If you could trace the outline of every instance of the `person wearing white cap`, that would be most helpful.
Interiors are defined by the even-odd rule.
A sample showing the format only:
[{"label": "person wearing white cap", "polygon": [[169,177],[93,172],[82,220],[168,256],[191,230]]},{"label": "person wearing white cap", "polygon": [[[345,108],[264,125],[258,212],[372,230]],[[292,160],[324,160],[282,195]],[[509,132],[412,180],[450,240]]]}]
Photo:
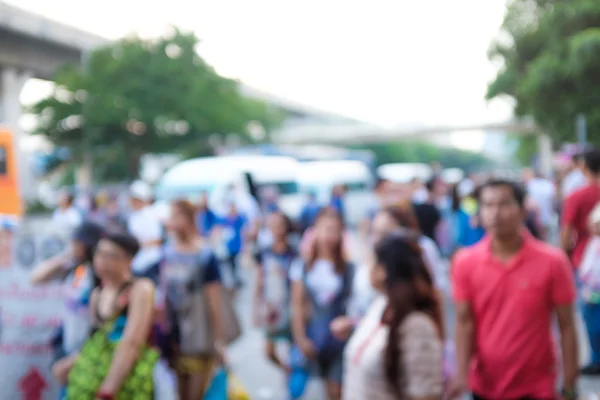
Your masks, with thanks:
[{"label": "person wearing white cap", "polygon": [[153,196],[152,188],[145,182],[139,180],[132,183],[129,190],[131,211],[127,224],[128,230],[139,242],[141,248],[134,258],[132,264],[133,273],[138,276],[143,276],[151,279],[156,283],[158,276],[158,266],[160,262],[161,255],[162,233],[162,226],[157,214],[150,204]]}]

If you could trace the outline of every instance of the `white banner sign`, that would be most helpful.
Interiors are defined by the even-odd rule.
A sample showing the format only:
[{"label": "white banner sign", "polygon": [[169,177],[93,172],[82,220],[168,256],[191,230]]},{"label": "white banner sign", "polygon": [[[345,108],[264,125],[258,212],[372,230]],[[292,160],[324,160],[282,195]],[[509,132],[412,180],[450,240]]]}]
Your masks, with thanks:
[{"label": "white banner sign", "polygon": [[0,229],[0,372],[0,400],[54,400],[58,398],[58,389],[54,383],[50,373],[50,368],[53,352],[50,342],[53,335],[60,327],[65,303],[61,284],[57,283],[34,287],[29,284],[29,278],[32,270],[42,261],[67,249],[70,242],[70,234],[66,232],[58,232],[48,223],[25,221],[12,232]]}]

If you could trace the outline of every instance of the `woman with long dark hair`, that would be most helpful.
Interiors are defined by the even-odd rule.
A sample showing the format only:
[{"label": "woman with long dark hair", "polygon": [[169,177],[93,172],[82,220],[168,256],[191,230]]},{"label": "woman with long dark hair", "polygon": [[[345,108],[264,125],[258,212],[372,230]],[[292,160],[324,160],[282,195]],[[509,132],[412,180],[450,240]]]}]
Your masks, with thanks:
[{"label": "woman with long dark hair", "polygon": [[358,326],[346,348],[343,392],[345,400],[441,399],[443,392],[443,342],[442,315],[431,276],[421,256],[421,250],[418,243],[419,233],[408,230],[394,232],[382,239],[375,247],[375,264],[371,270],[371,283],[380,294]]},{"label": "woman with long dark hair", "polygon": [[[345,315],[348,301],[351,294],[353,268],[344,257],[343,244],[343,223],[341,215],[333,208],[324,208],[316,219],[311,247],[301,262],[294,264],[290,270],[290,279],[292,283],[291,299],[292,311],[292,330],[295,344],[300,351],[306,369],[323,379],[326,383],[328,399],[337,400],[341,398],[342,367],[343,351],[346,341],[335,339],[330,329],[331,322],[337,317]],[[294,368],[300,363],[292,361],[292,377],[290,381],[294,381]]]}]

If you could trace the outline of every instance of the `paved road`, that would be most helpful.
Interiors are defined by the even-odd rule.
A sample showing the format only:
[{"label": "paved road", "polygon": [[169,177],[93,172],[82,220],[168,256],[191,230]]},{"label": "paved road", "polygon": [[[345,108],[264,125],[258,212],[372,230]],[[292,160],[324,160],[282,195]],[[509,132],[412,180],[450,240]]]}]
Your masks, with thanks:
[{"label": "paved road", "polygon": [[[286,394],[283,374],[266,361],[264,354],[263,333],[259,330],[252,328],[251,323],[251,292],[250,288],[253,281],[254,275],[251,269],[247,268],[243,271],[247,285],[239,295],[237,302],[241,318],[246,328],[243,338],[232,346],[229,355],[234,371],[250,393],[252,400],[286,400]],[[600,393],[600,379],[593,379],[581,378],[581,393]],[[454,307],[446,292],[445,308],[448,332],[452,335],[454,323]],[[588,356],[588,346],[582,322],[578,318],[581,348],[581,359],[585,361]],[[309,392],[306,397],[307,400],[323,400],[320,384],[316,382],[309,387]],[[285,348],[281,348],[282,354],[285,354]]]}]

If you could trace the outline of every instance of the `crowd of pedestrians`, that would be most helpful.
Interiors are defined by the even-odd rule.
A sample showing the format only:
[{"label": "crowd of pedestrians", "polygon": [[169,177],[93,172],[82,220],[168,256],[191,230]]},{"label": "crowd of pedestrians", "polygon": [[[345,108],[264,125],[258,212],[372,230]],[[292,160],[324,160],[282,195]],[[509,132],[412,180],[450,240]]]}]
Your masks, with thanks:
[{"label": "crowd of pedestrians", "polygon": [[[127,212],[105,193],[85,215],[75,208],[72,195],[64,194],[52,222],[73,230],[73,250],[42,263],[31,275],[34,285],[59,279],[70,290],[63,325],[52,340],[56,351],[52,370],[65,399],[152,399],[157,389],[154,371],[160,365],[174,373],[179,400],[202,400],[213,384],[216,369],[227,364],[227,347],[242,334],[235,310],[236,293],[245,285],[239,266],[246,263],[254,268],[252,320],[255,327],[264,330],[265,357],[284,372],[289,399],[301,399],[310,380],[317,377],[324,382],[324,398],[353,400],[454,398],[469,393],[475,399],[577,399],[579,374],[600,375],[600,164],[600,151],[592,149],[577,157],[561,185],[527,169],[520,182],[473,175],[451,186],[435,175],[429,182],[398,183],[380,179],[374,190],[377,201],[358,228],[358,244],[348,238],[344,215],[344,186],[335,187],[329,204],[319,204],[310,194],[298,220],[294,222],[279,209],[274,195],[264,202],[250,195],[241,199],[231,197],[225,215],[215,213],[204,194],[196,205],[182,199],[171,202],[168,216],[159,216],[152,204],[152,188],[140,181],[131,184]],[[592,350],[590,363],[580,370],[576,313],[579,300]],[[452,325],[443,305],[446,286],[450,286],[457,315]],[[551,243],[555,233],[560,212],[560,247]],[[454,335],[446,326],[455,325]]]}]

